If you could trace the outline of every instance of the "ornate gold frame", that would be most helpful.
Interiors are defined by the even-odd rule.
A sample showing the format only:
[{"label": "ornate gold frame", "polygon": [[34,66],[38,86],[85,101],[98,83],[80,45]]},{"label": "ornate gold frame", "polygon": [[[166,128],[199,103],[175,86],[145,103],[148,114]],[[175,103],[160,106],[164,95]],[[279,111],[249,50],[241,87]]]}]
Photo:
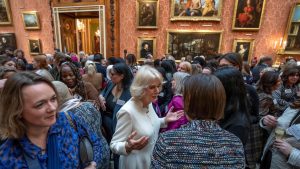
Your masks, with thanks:
[{"label": "ornate gold frame", "polygon": [[2,0],[6,7],[6,11],[8,18],[8,22],[0,22],[0,25],[12,25],[11,11],[10,7],[9,0]]},{"label": "ornate gold frame", "polygon": [[171,0],[170,3],[171,3],[170,18],[171,21],[219,21],[221,20],[221,16],[223,4],[223,0],[219,0],[218,12],[218,16],[204,16],[206,17],[200,16],[174,16],[175,6],[175,0]]},{"label": "ornate gold frame", "polygon": [[245,28],[235,27],[236,19],[237,9],[239,0],[235,0],[235,5],[233,19],[232,26],[232,30],[239,30],[244,31],[242,30],[254,31],[258,31],[260,29],[264,14],[265,9],[265,5],[267,0],[264,0],[262,8],[262,12],[261,14],[259,23],[258,28]]},{"label": "ornate gold frame", "polygon": [[246,42],[250,43],[249,47],[248,62],[249,63],[251,63],[252,53],[253,55],[254,44],[254,40],[256,39],[234,39],[233,44],[232,52],[236,52],[235,50],[238,42]]},{"label": "ornate gold frame", "polygon": [[141,42],[144,40],[152,40],[153,42],[153,48],[152,46],[153,50],[153,58],[156,58],[156,37],[152,37],[146,36],[148,37],[138,37],[137,42],[137,60],[143,60],[143,58],[141,58],[140,54],[140,50],[142,46],[141,47]]},{"label": "ornate gold frame", "polygon": [[[156,29],[158,28],[158,24],[159,10],[159,0],[136,0],[136,27],[139,29]],[[139,23],[139,8],[140,2],[146,3],[147,2],[156,2],[156,26],[140,26]]]},{"label": "ornate gold frame", "polygon": [[[42,53],[42,49],[40,39],[28,39],[29,53],[32,55],[37,55],[41,53]],[[40,53],[39,51],[39,53],[33,52],[31,50],[30,41],[33,41],[31,40],[37,41],[39,48]]]},{"label": "ornate gold frame", "polygon": [[218,47],[218,52],[219,54],[221,50],[221,46],[223,37],[223,30],[218,31],[210,30],[180,30],[168,29],[167,32],[167,40],[166,53],[169,53],[168,48],[169,48],[170,34],[171,33],[180,33],[185,34],[192,33],[196,33],[211,34],[219,33],[220,35],[220,39]]},{"label": "ornate gold frame", "polygon": [[[283,39],[285,39],[282,41],[287,41],[288,39],[289,34],[292,24],[292,19],[295,13],[295,10],[297,6],[300,6],[300,2],[299,2],[295,4],[292,9],[289,16],[288,24],[286,29],[285,34]],[[300,48],[299,51],[286,51],[286,49],[282,49],[284,50],[279,50],[278,54],[287,54],[296,55],[300,55]],[[299,21],[296,21],[300,23],[300,19]],[[299,29],[298,31],[300,31]]]},{"label": "ornate gold frame", "polygon": [[[26,30],[33,30],[40,29],[40,26],[38,14],[36,11],[24,11],[26,12],[22,12],[22,16],[24,27]],[[38,26],[34,26],[30,27],[32,26],[28,27],[26,26],[24,14],[25,16],[26,14],[30,14],[35,16],[36,17],[37,25]]]}]

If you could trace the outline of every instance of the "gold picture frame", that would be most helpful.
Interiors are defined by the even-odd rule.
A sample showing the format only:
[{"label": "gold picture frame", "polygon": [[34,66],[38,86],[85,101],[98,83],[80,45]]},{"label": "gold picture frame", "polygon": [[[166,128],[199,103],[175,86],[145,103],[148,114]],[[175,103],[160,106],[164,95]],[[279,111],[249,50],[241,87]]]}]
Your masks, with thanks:
[{"label": "gold picture frame", "polygon": [[[214,0],[215,4],[209,5],[214,7],[209,7],[206,5],[206,1],[201,1],[199,0],[199,4],[192,1],[190,1],[184,0],[186,1],[178,0],[171,0],[171,5],[170,16],[171,16],[170,20],[173,21],[220,21],[221,19],[223,0]],[[213,1],[210,2],[213,3]]]},{"label": "gold picture frame", "polygon": [[287,27],[285,32],[284,39],[285,45],[283,46],[283,50],[280,50],[278,54],[283,54],[300,55],[300,14],[300,2],[294,5],[290,13],[290,14]]},{"label": "gold picture frame", "polygon": [[264,15],[265,5],[267,0],[235,0],[235,5],[233,18],[232,27],[233,30],[239,30],[258,31],[260,28],[262,22],[262,18]]},{"label": "gold picture frame", "polygon": [[28,40],[29,48],[29,53],[32,55],[37,55],[42,53],[42,49],[40,39],[30,39]]},{"label": "gold picture frame", "polygon": [[11,11],[10,7],[9,0],[0,0],[0,25],[12,25]]},{"label": "gold picture frame", "polygon": [[35,11],[24,11],[23,13],[22,11],[22,16],[25,29],[28,30],[35,30],[40,29],[40,25],[38,15],[39,14]]},{"label": "gold picture frame", "polygon": [[219,53],[220,53],[221,48],[222,38],[223,31],[201,30],[167,30],[167,46],[166,53],[167,53],[173,56],[176,60],[180,60],[182,57],[186,57],[188,55],[197,56],[204,55],[209,56],[213,56]]},{"label": "gold picture frame", "polygon": [[158,27],[159,6],[159,1],[157,0],[136,0],[136,27],[139,29],[157,29]]},{"label": "gold picture frame", "polygon": [[254,42],[255,39],[234,39],[233,44],[233,46],[232,51],[236,53],[239,53],[242,57],[243,61],[246,62],[251,63],[252,55],[253,54]]},{"label": "gold picture frame", "polygon": [[148,54],[150,54],[154,57],[152,58],[156,58],[156,37],[138,37],[137,42],[137,60],[145,59],[146,58]]}]

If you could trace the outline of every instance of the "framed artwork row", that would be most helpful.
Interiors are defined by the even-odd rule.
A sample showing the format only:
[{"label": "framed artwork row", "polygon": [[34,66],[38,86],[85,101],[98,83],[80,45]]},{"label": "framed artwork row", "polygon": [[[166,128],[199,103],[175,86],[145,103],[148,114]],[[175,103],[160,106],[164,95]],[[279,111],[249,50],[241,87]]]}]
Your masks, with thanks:
[{"label": "framed artwork row", "polygon": [[[170,20],[173,21],[220,21],[221,17],[223,4],[223,0],[170,0]],[[232,30],[259,31],[262,21],[266,0],[235,0],[235,4],[233,9],[233,13]],[[158,28],[159,8],[159,0],[136,0],[136,24],[137,28]]]},{"label": "framed artwork row", "polygon": [[[171,54],[176,60],[180,60],[182,57],[186,57],[188,55],[214,55],[220,53],[220,49],[222,41],[222,31],[202,31],[180,30],[168,30],[167,35],[167,48],[166,53]],[[234,39],[233,43],[232,52],[239,53],[243,59],[244,62],[250,63],[253,54],[254,44],[255,39]],[[156,37],[138,37],[137,42],[137,59],[146,59],[147,55],[151,55],[156,58]]]}]

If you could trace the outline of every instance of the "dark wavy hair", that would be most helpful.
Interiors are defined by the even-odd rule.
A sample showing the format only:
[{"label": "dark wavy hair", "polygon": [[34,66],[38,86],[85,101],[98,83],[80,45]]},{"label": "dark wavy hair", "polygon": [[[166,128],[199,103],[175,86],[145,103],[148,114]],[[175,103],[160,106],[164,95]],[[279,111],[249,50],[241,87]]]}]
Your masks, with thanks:
[{"label": "dark wavy hair", "polygon": [[[287,65],[284,69],[282,74],[281,77],[284,87],[286,85],[288,81],[288,77],[292,75],[299,74],[300,74],[299,67],[295,65]],[[299,79],[296,84],[298,84],[300,81],[300,77]]]},{"label": "dark wavy hair", "polygon": [[257,87],[257,91],[260,92],[264,92],[268,94],[271,94],[272,92],[272,88],[275,84],[276,86],[277,81],[279,77],[279,74],[276,72],[272,71],[268,71],[263,74],[258,82]]},{"label": "dark wavy hair", "polygon": [[130,87],[131,84],[133,79],[133,75],[129,67],[124,63],[116,63],[118,64],[114,64],[112,68],[117,74],[123,75],[122,83],[122,87],[126,89]]},{"label": "dark wavy hair", "polygon": [[224,67],[216,70],[214,74],[222,83],[225,89],[226,95],[226,104],[224,112],[224,121],[229,120],[230,117],[234,114],[238,112],[246,114],[246,115],[249,120],[249,100],[247,96],[245,83],[244,82],[243,77],[241,72],[235,68],[231,67]]}]

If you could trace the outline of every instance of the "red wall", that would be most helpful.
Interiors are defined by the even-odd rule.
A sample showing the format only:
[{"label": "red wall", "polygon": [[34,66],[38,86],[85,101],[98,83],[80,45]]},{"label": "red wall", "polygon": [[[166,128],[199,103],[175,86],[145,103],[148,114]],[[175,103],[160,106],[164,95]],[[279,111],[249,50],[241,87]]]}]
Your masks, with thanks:
[{"label": "red wall", "polygon": [[[120,45],[120,54],[125,48],[130,53],[136,54],[137,50],[137,36],[155,36],[157,39],[157,57],[161,56],[166,53],[167,37],[167,29],[190,30],[223,30],[223,36],[220,53],[224,53],[232,51],[233,41],[236,38],[255,38],[253,56],[259,57],[265,55],[270,55],[278,59],[284,58],[284,56],[275,55],[275,51],[273,48],[275,39],[278,41],[282,36],[283,38],[285,32],[290,10],[296,2],[300,2],[299,0],[266,0],[264,15],[262,19],[261,29],[257,32],[251,31],[232,31],[232,25],[235,0],[223,0],[222,18],[220,22],[188,22],[184,21],[170,22],[170,0],[159,0],[159,18],[158,29],[154,30],[136,29],[136,0],[123,0],[120,4]],[[208,25],[211,24],[211,27],[201,26],[204,25]],[[300,56],[296,57],[300,60]]]},{"label": "red wall", "polygon": [[[16,36],[17,46],[18,49],[22,49],[25,53],[25,55],[28,60],[33,60],[29,53],[29,44],[28,39],[40,39],[41,44],[43,53],[48,53],[53,54],[54,50],[54,45],[52,23],[51,11],[50,9],[49,0],[10,0],[10,4],[11,10],[12,15],[13,25],[9,26],[0,26],[0,33],[15,33]],[[39,16],[40,23],[41,29],[39,30],[25,30],[22,18],[22,11],[37,11]]]}]

